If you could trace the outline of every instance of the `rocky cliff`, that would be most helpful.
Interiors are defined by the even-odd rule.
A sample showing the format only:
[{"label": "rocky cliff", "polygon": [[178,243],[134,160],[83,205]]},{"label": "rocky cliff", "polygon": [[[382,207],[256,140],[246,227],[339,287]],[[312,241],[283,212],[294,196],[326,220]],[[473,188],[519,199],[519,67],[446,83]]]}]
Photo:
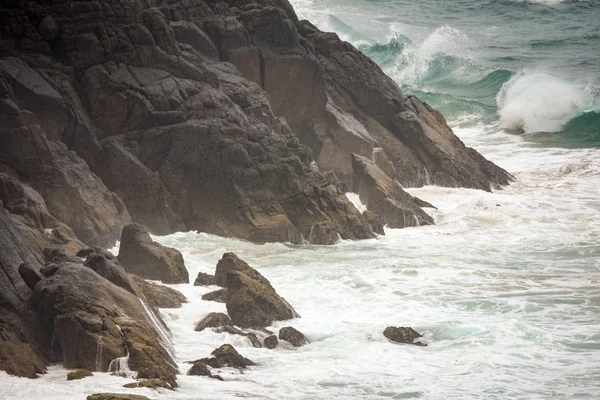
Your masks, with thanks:
[{"label": "rocky cliff", "polygon": [[[406,96],[373,62],[332,33],[323,33],[306,21],[299,21],[287,0],[227,1],[189,0],[161,2],[151,0],[55,1],[5,1],[0,8],[0,119],[0,169],[39,192],[52,216],[72,229],[79,239],[89,244],[107,245],[117,238],[121,227],[135,219],[159,235],[181,230],[196,230],[257,241],[331,241],[330,237],[361,239],[373,236],[370,227],[337,188],[353,189],[352,153],[372,159],[375,150],[382,148],[393,167],[390,177],[403,185],[433,184],[488,189],[509,183],[510,175],[462,144],[438,112],[411,96]],[[310,236],[315,227],[324,227],[329,234]],[[339,179],[324,177],[324,171],[334,172]]]},{"label": "rocky cliff", "polygon": [[[43,371],[48,361],[62,360],[67,365],[106,370],[109,357],[94,365],[92,344],[107,342],[107,356],[122,357],[129,351],[138,371],[174,382],[175,371],[169,356],[155,339],[140,336],[148,326],[133,289],[117,261],[103,253],[83,264],[69,256],[86,246],[111,246],[119,237],[122,227],[133,222],[144,224],[156,235],[191,229],[260,242],[281,241],[329,244],[342,239],[362,239],[374,237],[371,226],[342,193],[352,189],[373,204],[379,233],[382,221],[399,227],[434,222],[420,208],[429,205],[405,193],[401,187],[431,184],[488,190],[507,184],[513,177],[460,142],[439,113],[412,96],[408,96],[370,60],[334,34],[322,32],[308,22],[299,20],[287,0],[107,0],[103,1],[37,0],[7,0],[0,2],[0,288],[0,369],[30,378]],[[67,338],[74,333],[84,341],[81,348],[69,348]],[[119,309],[135,319],[129,326],[122,321]],[[139,352],[136,341],[152,348],[150,353]],[[147,370],[157,360],[162,360],[163,370]],[[66,260],[41,267],[66,252]],[[50,339],[60,318],[57,344]],[[63,300],[82,296],[77,305]],[[61,349],[61,358],[51,353]]]}]

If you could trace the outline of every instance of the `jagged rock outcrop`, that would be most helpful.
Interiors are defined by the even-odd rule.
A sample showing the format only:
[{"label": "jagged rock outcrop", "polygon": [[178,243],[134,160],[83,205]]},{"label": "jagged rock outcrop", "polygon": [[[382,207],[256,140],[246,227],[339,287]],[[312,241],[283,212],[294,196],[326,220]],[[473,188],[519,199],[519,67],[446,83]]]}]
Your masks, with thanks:
[{"label": "jagged rock outcrop", "polygon": [[101,276],[105,278],[112,283],[124,289],[137,296],[138,294],[131,282],[128,275],[113,254],[106,250],[102,249],[95,249],[95,251],[88,254],[84,266],[91,269]]},{"label": "jagged rock outcrop", "polygon": [[169,247],[163,246],[152,240],[147,229],[138,224],[131,224],[123,228],[120,244],[118,260],[128,272],[136,274],[145,279],[158,280],[164,283],[189,283],[189,275],[184,263],[182,255],[178,250]]},{"label": "jagged rock outcrop", "polygon": [[423,336],[413,329],[409,327],[398,327],[390,326],[385,328],[383,335],[389,340],[394,342],[399,343],[411,344],[421,346],[427,346],[427,344],[417,341],[415,341]]},{"label": "jagged rock outcrop", "polygon": [[375,159],[379,166],[382,154],[374,149],[383,148],[393,168],[383,168],[403,185],[435,184],[486,189],[508,183],[511,177],[454,137],[441,115],[412,96],[407,96],[370,60],[334,34],[321,32],[306,21],[299,21],[288,1],[240,0],[230,4],[195,0],[167,3],[108,0],[99,8],[72,1],[68,6],[52,2],[10,2],[0,7],[5,28],[0,34],[0,126],[0,164],[40,193],[53,217],[69,226],[84,243],[106,245],[113,242],[130,215],[159,235],[181,230],[195,230],[259,241],[308,241],[314,226],[327,227],[325,235],[313,235],[313,240],[329,242],[334,238],[357,239],[372,237],[371,229],[335,186],[312,166],[308,145],[321,169],[334,171],[348,187],[352,181],[351,153]]},{"label": "jagged rock outcrop", "polygon": [[46,331],[52,332],[55,339],[51,344],[51,351],[55,361],[60,361],[66,368],[83,368],[93,371],[107,371],[111,362],[117,358],[129,355],[129,366],[138,373],[138,378],[150,378],[163,379],[174,386],[177,370],[171,357],[161,342],[161,335],[151,322],[139,298],[128,291],[112,283],[89,268],[74,263],[66,263],[50,277],[42,280],[34,287],[33,300]]},{"label": "jagged rock outcrop", "polygon": [[232,367],[234,368],[245,369],[249,366],[257,365],[253,361],[239,354],[233,346],[229,344],[225,344],[214,350],[211,354],[213,357],[209,358],[205,358],[198,360],[213,368]]},{"label": "jagged rock outcrop", "polygon": [[93,376],[93,374],[91,371],[84,369],[81,369],[68,373],[67,378],[67,380],[79,380],[88,377]]},{"label": "jagged rock outcrop", "polygon": [[433,219],[423,211],[421,207],[433,207],[432,205],[406,193],[398,182],[387,175],[373,162],[363,157],[352,154],[352,164],[354,172],[354,190],[370,211],[377,215],[380,222],[392,228],[400,228],[433,224]]},{"label": "jagged rock outcrop", "polygon": [[226,303],[227,289],[220,289],[215,291],[207,293],[201,296],[202,300],[211,301],[222,303]]},{"label": "jagged rock outcrop", "polygon": [[216,285],[216,279],[214,275],[208,274],[203,272],[199,272],[194,282],[194,286],[207,286]]},{"label": "jagged rock outcrop", "polygon": [[234,323],[239,326],[245,328],[263,328],[270,325],[275,321],[280,320],[285,320],[300,317],[290,304],[277,294],[270,284],[254,279],[243,273],[238,271],[233,271],[228,274],[228,287],[226,299],[226,305],[228,313]]},{"label": "jagged rock outcrop", "polygon": [[278,336],[280,340],[284,340],[290,343],[295,347],[300,347],[309,343],[308,339],[299,331],[292,327],[284,327],[280,329]]},{"label": "jagged rock outcrop", "polygon": [[9,213],[2,205],[0,200],[0,338],[0,370],[6,371],[8,374],[32,378],[45,371],[48,362],[47,357],[40,349],[42,345],[50,340],[42,328],[37,315],[31,309],[31,290],[21,276],[18,270],[20,265],[25,264],[34,271],[38,271],[41,267],[36,257],[24,241],[18,229],[13,223]]},{"label": "jagged rock outcrop", "polygon": [[228,287],[227,279],[230,272],[237,271],[241,272],[251,278],[263,283],[269,284],[269,281],[261,275],[258,271],[251,267],[244,261],[239,258],[235,253],[228,252],[223,254],[222,258],[218,261],[215,273],[216,285],[223,287]]}]

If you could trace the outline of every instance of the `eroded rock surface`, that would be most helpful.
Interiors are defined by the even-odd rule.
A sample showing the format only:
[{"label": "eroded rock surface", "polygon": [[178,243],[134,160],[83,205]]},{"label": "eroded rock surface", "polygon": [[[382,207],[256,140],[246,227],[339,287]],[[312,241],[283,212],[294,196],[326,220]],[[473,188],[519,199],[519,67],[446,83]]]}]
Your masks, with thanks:
[{"label": "eroded rock surface", "polygon": [[189,283],[189,276],[182,255],[178,250],[162,245],[152,240],[147,229],[141,225],[137,224],[131,224],[123,228],[120,244],[118,260],[128,272],[133,273],[145,279],[158,280],[164,283]]}]

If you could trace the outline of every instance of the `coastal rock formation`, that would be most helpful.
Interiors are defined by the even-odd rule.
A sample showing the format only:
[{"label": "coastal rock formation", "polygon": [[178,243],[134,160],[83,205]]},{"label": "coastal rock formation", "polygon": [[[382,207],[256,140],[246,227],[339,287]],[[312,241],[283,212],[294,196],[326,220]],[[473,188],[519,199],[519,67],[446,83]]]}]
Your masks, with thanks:
[{"label": "coastal rock formation", "polygon": [[217,285],[223,287],[228,287],[228,274],[234,271],[238,271],[243,273],[249,277],[263,283],[269,284],[269,281],[261,275],[258,271],[251,267],[244,261],[239,258],[236,254],[229,252],[224,254],[217,264],[215,275],[215,280]]},{"label": "coastal rock formation", "polygon": [[427,346],[427,344],[416,341],[415,340],[423,336],[417,332],[413,329],[409,327],[396,327],[390,326],[385,329],[383,333],[386,338],[391,341],[399,343],[403,343],[416,345],[421,346]]},{"label": "coastal rock formation", "polygon": [[44,343],[50,340],[44,332],[37,316],[30,308],[31,289],[22,278],[18,270],[20,265],[26,265],[34,271],[39,271],[40,265],[35,255],[24,241],[18,228],[14,225],[9,212],[0,203],[0,338],[0,369],[12,375],[34,378],[39,374],[44,372],[48,363],[47,356],[40,349]]},{"label": "coastal rock formation", "polygon": [[246,337],[249,341],[252,346],[256,348],[261,348],[263,347],[260,341],[255,333],[249,332],[247,333],[241,330],[231,324],[229,325],[225,325],[219,326],[214,328],[213,331],[217,333],[221,333],[225,332],[234,335],[238,335]]},{"label": "coastal rock formation", "polygon": [[213,368],[232,367],[234,368],[245,369],[249,366],[257,365],[254,362],[239,354],[233,346],[228,344],[225,344],[214,350],[211,354],[214,357],[201,359],[200,361]]},{"label": "coastal rock formation", "polygon": [[94,375],[91,371],[84,369],[80,369],[75,371],[68,373],[67,378],[67,380],[77,380],[92,376]]},{"label": "coastal rock formation", "polygon": [[306,337],[299,331],[292,327],[285,327],[280,329],[279,334],[279,339],[284,340],[290,343],[296,347],[300,347],[304,345],[309,343]]},{"label": "coastal rock formation", "polygon": [[130,281],[139,289],[138,296],[143,298],[148,305],[154,310],[161,308],[180,308],[182,304],[187,302],[186,297],[180,292],[174,289],[161,285],[149,282],[134,274],[128,274]]},{"label": "coastal rock formation", "polygon": [[433,219],[423,211],[420,207],[434,207],[428,203],[412,196],[404,191],[398,181],[391,178],[374,163],[366,158],[352,154],[352,164],[354,172],[354,191],[359,194],[361,201],[366,205],[370,212],[374,213],[382,224],[392,228],[400,228],[433,224]]},{"label": "coastal rock formation", "polygon": [[233,323],[229,317],[229,316],[223,313],[213,313],[209,313],[209,314],[196,324],[195,331],[200,332],[207,328],[212,327],[219,327],[227,325],[233,325]]},{"label": "coastal rock formation", "polygon": [[66,263],[50,277],[42,280],[34,287],[33,300],[46,331],[51,332],[54,339],[50,345],[54,361],[60,361],[66,368],[83,368],[93,371],[108,371],[110,362],[121,357],[129,357],[129,365],[134,371],[138,371],[138,377],[163,379],[174,386],[176,370],[174,363],[164,346],[158,330],[151,322],[144,306],[134,294],[112,283],[92,270],[73,263]]},{"label": "coastal rock formation", "polygon": [[138,224],[132,224],[124,227],[121,236],[118,260],[128,272],[138,275],[143,278],[153,280],[158,280],[164,283],[189,283],[189,276],[181,253],[177,250],[169,247],[163,246],[156,242],[152,241],[148,230]]},{"label": "coastal rock formation", "polygon": [[84,266],[89,268],[112,283],[124,289],[137,296],[137,293],[132,284],[127,274],[114,255],[108,251],[101,249],[95,249],[94,252],[88,254],[86,261],[84,262]]},{"label": "coastal rock formation", "polygon": [[123,385],[123,387],[128,388],[146,388],[155,389],[162,388],[166,389],[173,390],[170,384],[160,379],[143,379],[135,382]]}]

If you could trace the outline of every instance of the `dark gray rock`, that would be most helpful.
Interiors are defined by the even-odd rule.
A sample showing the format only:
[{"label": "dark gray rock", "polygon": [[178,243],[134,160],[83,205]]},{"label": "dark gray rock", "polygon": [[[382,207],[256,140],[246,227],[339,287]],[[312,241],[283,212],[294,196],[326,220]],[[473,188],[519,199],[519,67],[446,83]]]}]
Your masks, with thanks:
[{"label": "dark gray rock", "polygon": [[233,325],[232,321],[226,314],[222,313],[214,313],[209,313],[209,314],[196,324],[195,331],[200,332],[207,328],[212,327],[218,327],[226,325]]},{"label": "dark gray rock", "polygon": [[132,224],[124,227],[122,232],[118,257],[119,261],[128,272],[136,274],[145,279],[159,280],[165,283],[189,283],[189,276],[182,255],[178,250],[169,247],[163,246],[152,240],[147,229],[141,225],[137,224]]},{"label": "dark gray rock", "polygon": [[386,327],[383,333],[385,337],[389,340],[397,343],[401,343],[412,344],[420,346],[427,346],[427,344],[416,341],[415,340],[423,336],[413,329],[409,327],[396,327],[390,326]]},{"label": "dark gray rock", "polygon": [[300,347],[309,343],[309,342],[304,335],[293,327],[285,327],[280,329],[279,334],[279,339],[284,340],[290,343],[296,347]]},{"label": "dark gray rock", "polygon": [[211,301],[222,303],[226,303],[227,289],[220,289],[215,291],[207,293],[201,296],[202,300]]},{"label": "dark gray rock", "polygon": [[25,282],[28,287],[32,290],[35,286],[42,278],[32,267],[26,264],[20,264],[18,271],[20,275]]},{"label": "dark gray rock", "polygon": [[216,279],[214,275],[206,274],[208,273],[199,272],[195,281],[194,282],[194,286],[207,286],[216,285]]},{"label": "dark gray rock", "polygon": [[265,348],[272,349],[276,348],[278,344],[278,341],[277,336],[273,335],[271,335],[265,338],[263,343]]}]

